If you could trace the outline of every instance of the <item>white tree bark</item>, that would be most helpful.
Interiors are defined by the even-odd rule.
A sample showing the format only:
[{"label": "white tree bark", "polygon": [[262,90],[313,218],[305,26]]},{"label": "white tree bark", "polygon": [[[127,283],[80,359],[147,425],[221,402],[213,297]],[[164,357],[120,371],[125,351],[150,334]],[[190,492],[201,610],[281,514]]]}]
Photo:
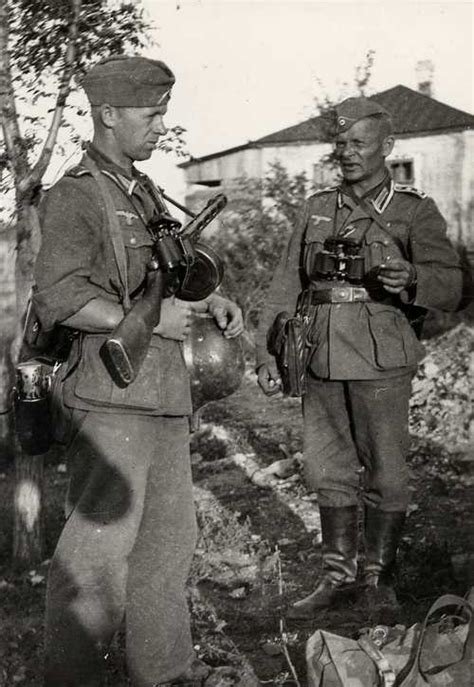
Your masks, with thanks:
[{"label": "white tree bark", "polygon": [[[9,34],[9,12],[7,0],[0,0],[0,116],[6,153],[14,181],[17,214],[16,218],[17,240],[16,281],[17,324],[15,340],[8,355],[0,350],[0,378],[3,383],[0,387],[0,410],[11,405],[11,389],[12,371],[18,359],[21,343],[22,322],[33,277],[34,262],[40,245],[40,229],[36,205],[37,190],[51,158],[61,123],[75,65],[78,26],[81,8],[81,0],[70,0],[73,12],[69,29],[68,42],[61,79],[51,126],[39,158],[33,167],[29,164],[20,129],[15,100],[8,46]],[[16,564],[29,566],[41,560],[43,551],[42,514],[43,492],[43,456],[28,457],[16,446],[16,483],[14,491],[14,538],[13,559]]]}]

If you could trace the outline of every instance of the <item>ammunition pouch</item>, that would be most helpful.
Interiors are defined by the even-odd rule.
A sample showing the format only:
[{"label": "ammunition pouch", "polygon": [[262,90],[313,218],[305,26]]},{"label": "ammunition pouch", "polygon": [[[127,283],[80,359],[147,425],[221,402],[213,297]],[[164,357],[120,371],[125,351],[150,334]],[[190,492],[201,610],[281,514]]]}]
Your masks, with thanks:
[{"label": "ammunition pouch", "polygon": [[276,363],[281,379],[283,395],[294,397],[302,397],[306,391],[306,372],[311,350],[307,335],[309,327],[309,318],[299,314],[292,316],[287,312],[283,311],[277,315],[267,334],[267,349],[275,358]]},{"label": "ammunition pouch", "polygon": [[79,333],[69,328],[57,325],[51,330],[44,330],[34,308],[32,299],[29,298],[27,305],[23,329],[22,344],[20,352],[20,361],[25,361],[37,358],[44,363],[48,362],[52,367],[57,363],[63,362],[68,359],[74,340]]}]

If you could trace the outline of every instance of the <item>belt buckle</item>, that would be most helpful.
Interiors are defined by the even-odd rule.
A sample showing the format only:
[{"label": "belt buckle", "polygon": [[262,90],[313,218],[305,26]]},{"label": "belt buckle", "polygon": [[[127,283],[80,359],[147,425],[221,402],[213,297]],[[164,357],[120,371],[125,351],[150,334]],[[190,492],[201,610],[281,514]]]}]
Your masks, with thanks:
[{"label": "belt buckle", "polygon": [[334,302],[351,302],[351,291],[350,287],[337,287],[333,290],[335,291],[334,295],[335,297]]}]

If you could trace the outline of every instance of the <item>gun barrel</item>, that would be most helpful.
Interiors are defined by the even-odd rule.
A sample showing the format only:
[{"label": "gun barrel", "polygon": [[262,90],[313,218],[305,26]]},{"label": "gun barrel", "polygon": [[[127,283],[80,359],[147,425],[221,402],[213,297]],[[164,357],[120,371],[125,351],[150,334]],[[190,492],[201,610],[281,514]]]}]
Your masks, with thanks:
[{"label": "gun barrel", "polygon": [[227,197],[223,194],[218,194],[210,199],[204,208],[186,225],[178,232],[179,236],[183,238],[189,238],[195,242],[199,240],[200,235],[205,227],[223,210],[227,203]]}]

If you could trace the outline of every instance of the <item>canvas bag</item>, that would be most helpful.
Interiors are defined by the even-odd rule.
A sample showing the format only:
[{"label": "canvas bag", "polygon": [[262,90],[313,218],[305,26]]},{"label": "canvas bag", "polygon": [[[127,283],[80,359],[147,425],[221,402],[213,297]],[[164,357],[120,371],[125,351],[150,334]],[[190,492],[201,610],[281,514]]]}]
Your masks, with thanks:
[{"label": "canvas bag", "polygon": [[[357,641],[320,630],[316,631],[308,640],[306,648],[308,687],[471,687],[474,683],[473,674],[474,626],[472,619],[472,607],[468,601],[452,594],[439,597],[429,610],[423,623],[415,624],[389,641],[380,649],[366,636]],[[447,608],[452,612],[435,623],[430,623],[434,616]],[[470,600],[474,602],[474,590],[471,590]],[[453,620],[459,623],[450,626]],[[453,606],[457,611],[452,613]]]}]

